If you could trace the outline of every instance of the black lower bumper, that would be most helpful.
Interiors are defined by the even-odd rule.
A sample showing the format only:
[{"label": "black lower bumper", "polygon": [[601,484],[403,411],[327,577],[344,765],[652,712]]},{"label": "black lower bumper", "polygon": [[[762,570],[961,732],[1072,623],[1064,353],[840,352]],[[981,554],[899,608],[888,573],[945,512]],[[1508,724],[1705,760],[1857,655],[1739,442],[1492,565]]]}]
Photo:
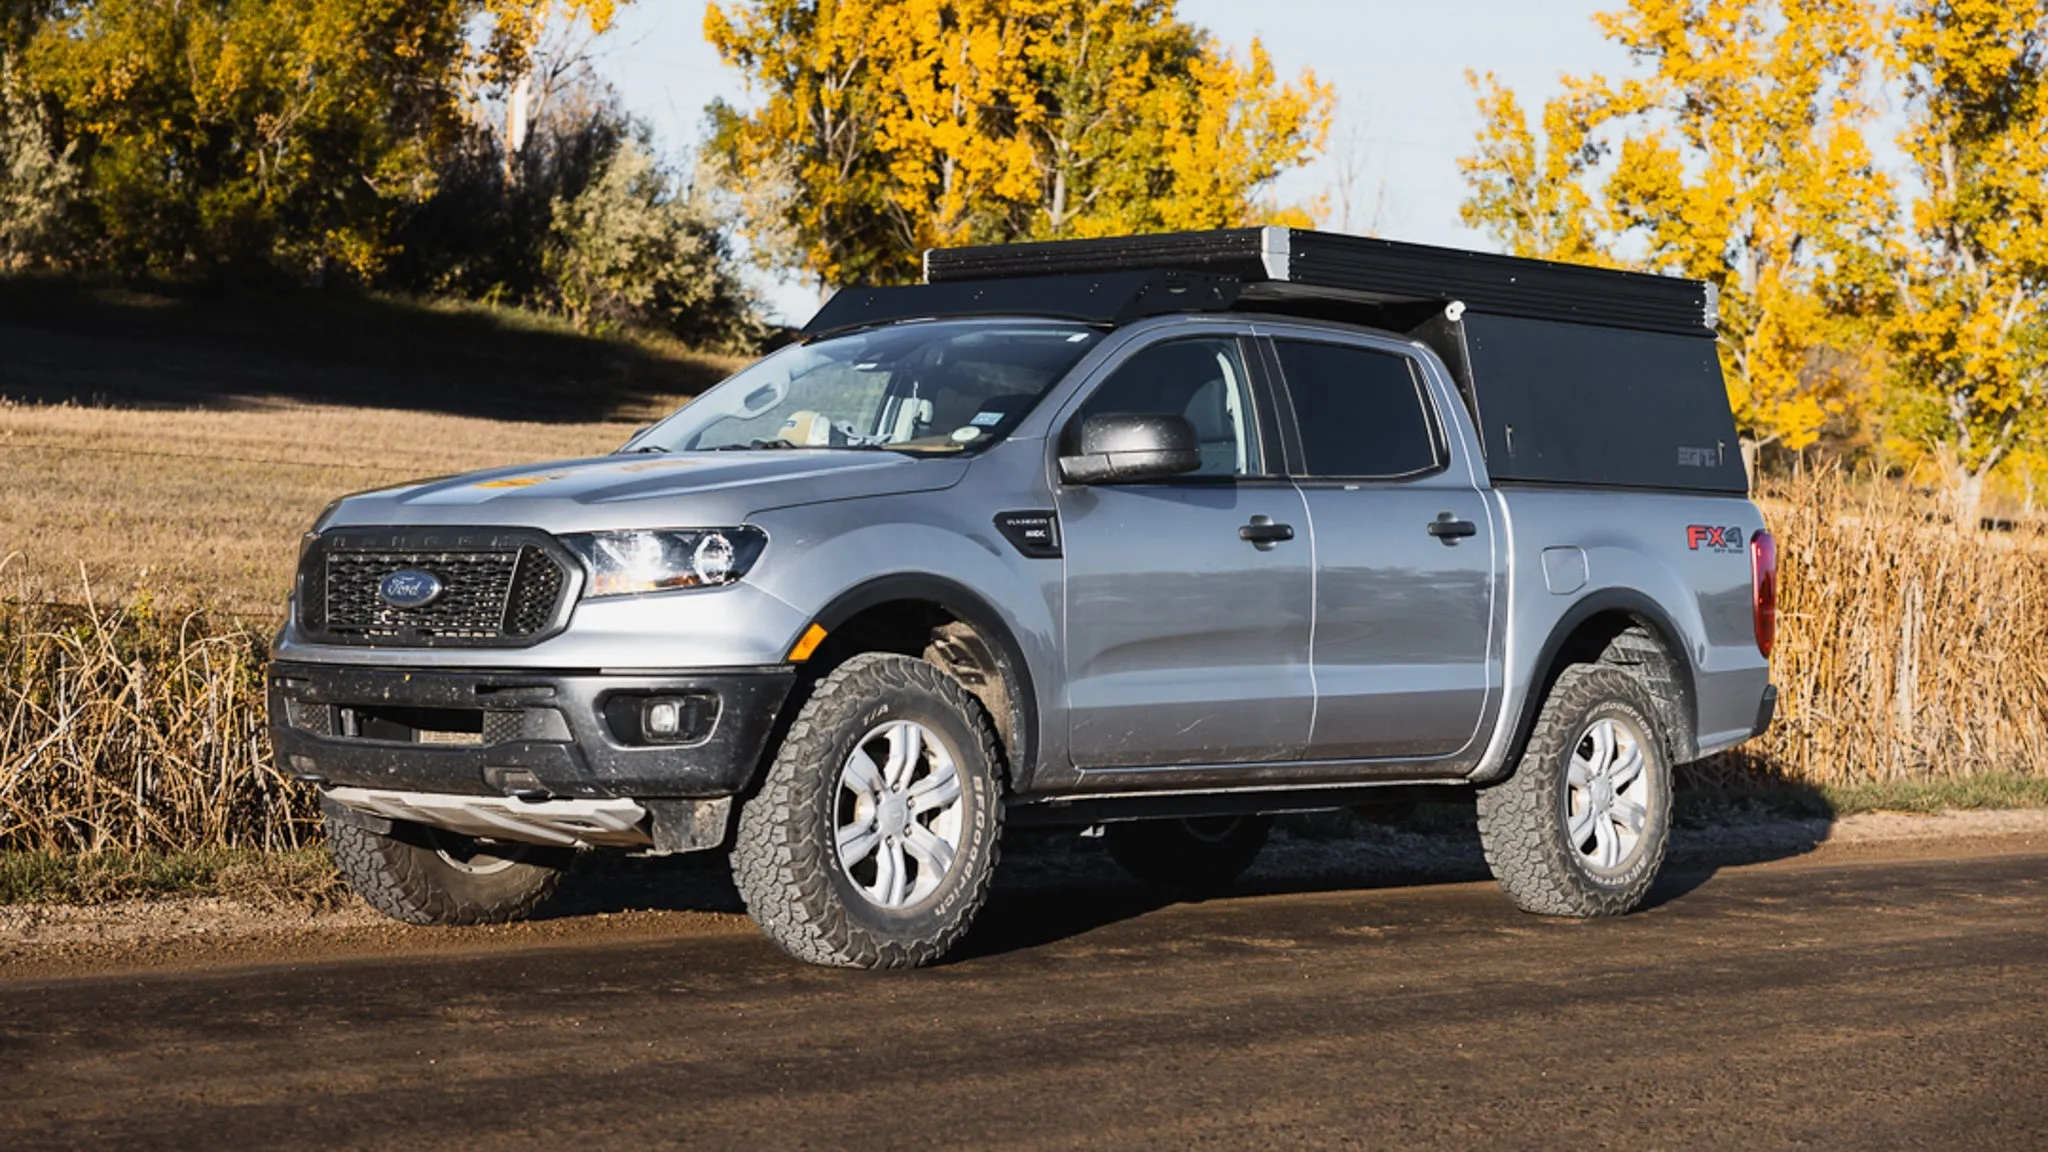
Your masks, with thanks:
[{"label": "black lower bumper", "polygon": [[[479,795],[548,795],[564,797],[713,798],[742,792],[754,775],[796,674],[788,668],[649,676],[507,672],[449,672],[277,663],[269,671],[270,730],[280,769],[328,785]],[[683,700],[696,731],[685,731],[672,743],[649,738],[641,730],[642,704],[659,699]]]},{"label": "black lower bumper", "polygon": [[1774,721],[1778,698],[1778,691],[1775,685],[1767,685],[1761,699],[1755,724],[1751,733],[1751,739],[1762,735],[1767,731]]}]

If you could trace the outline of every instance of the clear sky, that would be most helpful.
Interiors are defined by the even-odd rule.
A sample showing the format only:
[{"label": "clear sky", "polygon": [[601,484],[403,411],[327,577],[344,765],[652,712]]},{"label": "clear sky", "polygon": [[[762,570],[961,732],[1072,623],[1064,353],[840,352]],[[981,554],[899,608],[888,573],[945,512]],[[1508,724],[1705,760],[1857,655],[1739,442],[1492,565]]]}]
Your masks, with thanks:
[{"label": "clear sky", "polygon": [[[1620,6],[1611,0],[1181,0],[1181,14],[1240,51],[1257,36],[1286,76],[1308,67],[1334,86],[1343,105],[1333,145],[1353,147],[1362,158],[1363,203],[1352,220],[1393,238],[1459,246],[1484,246],[1484,239],[1463,228],[1456,209],[1464,191],[1455,160],[1471,148],[1479,122],[1463,71],[1494,71],[1533,110],[1555,91],[1560,75],[1626,71],[1627,54],[1601,37],[1592,14]],[[642,0],[624,9],[616,32],[599,45],[599,69],[617,85],[628,108],[654,125],[665,148],[679,153],[700,139],[703,107],[718,96],[742,104],[747,98],[737,74],[723,67],[702,36],[702,0]],[[816,300],[808,288],[769,285],[768,300],[784,320],[801,323]],[[1329,187],[1326,163],[1294,174],[1275,190],[1284,199],[1309,199]]]}]

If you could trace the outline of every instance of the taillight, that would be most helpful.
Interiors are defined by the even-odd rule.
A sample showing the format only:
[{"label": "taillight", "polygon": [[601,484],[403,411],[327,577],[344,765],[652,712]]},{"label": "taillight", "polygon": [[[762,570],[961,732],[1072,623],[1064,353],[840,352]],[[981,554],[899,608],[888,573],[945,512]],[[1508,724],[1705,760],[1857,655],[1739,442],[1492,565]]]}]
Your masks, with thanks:
[{"label": "taillight", "polygon": [[1778,558],[1774,535],[1768,531],[1760,530],[1752,535],[1750,543],[1752,566],[1752,595],[1754,630],[1757,648],[1768,659],[1774,647],[1777,617],[1777,576]]}]

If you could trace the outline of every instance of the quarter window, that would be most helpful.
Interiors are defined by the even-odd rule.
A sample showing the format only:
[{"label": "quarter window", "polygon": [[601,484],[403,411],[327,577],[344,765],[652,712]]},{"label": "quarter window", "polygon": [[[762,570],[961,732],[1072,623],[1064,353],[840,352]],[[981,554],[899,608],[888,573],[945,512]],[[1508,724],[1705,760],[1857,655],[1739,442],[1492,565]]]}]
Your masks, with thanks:
[{"label": "quarter window", "polygon": [[1084,403],[1068,428],[1069,439],[1077,439],[1081,424],[1090,416],[1108,413],[1172,414],[1185,417],[1193,425],[1201,447],[1202,465],[1194,476],[1242,476],[1259,474],[1262,469],[1256,426],[1251,416],[1250,396],[1239,344],[1235,338],[1206,338],[1169,341],[1140,350],[1118,367]]},{"label": "quarter window", "polygon": [[1436,470],[1441,461],[1422,383],[1413,361],[1406,356],[1357,347],[1306,341],[1278,340],[1275,344],[1299,428],[1307,473],[1314,476],[1382,479],[1412,476]]}]

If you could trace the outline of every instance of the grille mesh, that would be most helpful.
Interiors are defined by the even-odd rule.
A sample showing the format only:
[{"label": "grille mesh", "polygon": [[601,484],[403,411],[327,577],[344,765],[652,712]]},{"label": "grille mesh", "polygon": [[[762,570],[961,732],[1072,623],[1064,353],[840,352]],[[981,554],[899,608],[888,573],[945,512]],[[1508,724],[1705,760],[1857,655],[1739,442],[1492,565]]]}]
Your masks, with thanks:
[{"label": "grille mesh", "polygon": [[487,711],[484,716],[482,732],[484,745],[493,745],[518,739],[523,729],[523,713],[516,711]]},{"label": "grille mesh", "polygon": [[[336,643],[478,644],[517,643],[542,634],[555,621],[567,580],[561,565],[538,546],[526,546],[470,551],[428,551],[334,548],[308,560],[318,566],[308,573],[303,619],[308,626]],[[430,604],[408,610],[390,605],[378,594],[383,579],[405,568],[430,572],[442,582],[443,592]]]}]

